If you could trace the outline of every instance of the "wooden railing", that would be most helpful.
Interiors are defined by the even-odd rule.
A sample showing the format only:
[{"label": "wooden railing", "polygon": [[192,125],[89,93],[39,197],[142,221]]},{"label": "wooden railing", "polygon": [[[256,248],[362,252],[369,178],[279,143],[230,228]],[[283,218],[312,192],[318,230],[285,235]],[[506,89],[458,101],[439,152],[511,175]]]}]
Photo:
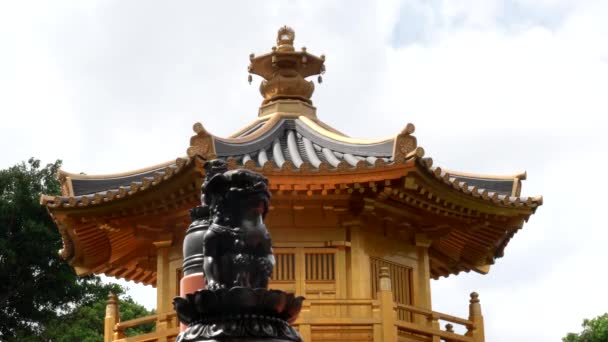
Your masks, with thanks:
[{"label": "wooden railing", "polygon": [[[179,324],[178,324],[175,312],[171,312],[167,313],[147,316],[127,321],[117,323],[114,328],[115,336],[115,341],[122,342],[142,342],[163,341],[167,341],[167,339],[174,338],[179,334]],[[131,337],[125,337],[124,333],[127,329],[136,327],[153,322],[156,323],[161,322],[167,327],[164,329],[157,329],[156,331]]]},{"label": "wooden railing", "polygon": [[[388,267],[381,267],[379,278],[378,296],[381,308],[383,328],[383,341],[421,341],[438,342],[442,341],[453,342],[485,342],[483,320],[477,292],[471,293],[469,304],[469,318],[465,319],[419,307],[394,302],[389,271]],[[463,335],[455,332],[453,324],[461,325],[466,331]],[[439,321],[449,322],[443,331],[440,327]],[[408,316],[408,320],[399,319]],[[385,307],[390,306],[390,311]]]},{"label": "wooden railing", "polygon": [[[304,341],[309,342],[314,340],[325,341],[323,334],[314,336],[312,327],[316,327],[317,334],[322,330],[342,327],[351,329],[356,326],[356,330],[363,336],[369,333],[374,335],[373,341],[382,341],[381,329],[382,321],[380,313],[381,309],[379,300],[369,299],[315,299],[304,301],[303,306],[298,319],[293,325],[297,327]],[[352,335],[357,333],[351,331],[350,337],[358,341],[361,340]],[[328,334],[334,338],[335,333],[329,332]]]},{"label": "wooden railing", "polygon": [[155,323],[157,319],[157,315],[151,315],[143,317],[142,317],[126,321],[123,321],[116,324],[114,329],[115,333],[119,334],[120,335],[124,335],[124,333],[127,329],[137,327],[146,324],[151,323]]},{"label": "wooden railing", "polygon": [[[471,293],[468,319],[461,318],[415,306],[396,303],[391,288],[391,280],[388,268],[381,266],[376,299],[312,299],[304,301],[300,316],[294,324],[298,329],[305,342],[325,340],[322,331],[327,330],[332,339],[343,333],[351,333],[359,330],[363,335],[352,340],[362,341],[385,342],[425,341],[430,342],[484,342],[484,325],[477,293]],[[106,310],[104,342],[125,342],[172,341],[179,333],[179,326],[175,312],[163,313],[121,322],[118,313],[118,299],[114,296],[109,299]],[[125,337],[125,330],[154,322],[157,330],[147,334],[130,337]],[[454,332],[454,324],[460,326],[460,333]],[[440,322],[449,322],[442,331]],[[407,320],[399,319],[406,316]],[[345,341],[350,339],[344,336]]]},{"label": "wooden railing", "polygon": [[[106,308],[106,319],[105,317],[106,332],[104,336],[104,342],[108,342],[112,341],[119,342],[150,342],[157,341],[161,342],[165,341],[172,340],[179,334],[179,325],[175,312],[161,313],[138,318],[126,321],[122,321],[112,324],[119,319],[118,314],[118,301],[114,295],[114,302],[110,299]],[[155,322],[155,331],[148,333],[130,337],[126,337],[125,333],[128,329],[137,327]],[[112,328],[112,333],[108,334],[108,328]],[[158,329],[159,325],[163,328]]]},{"label": "wooden railing", "polygon": [[[378,312],[380,308],[380,304],[378,300],[368,299],[317,299],[304,301],[298,320],[293,324],[297,326],[306,325],[343,325],[347,324],[358,325],[370,325],[380,323],[380,317],[373,312]],[[321,311],[324,309],[331,310],[323,315],[311,315],[316,311]]]},{"label": "wooden railing", "polygon": [[[410,313],[414,316],[414,322],[418,321],[427,322],[427,325],[398,320],[395,324],[399,334],[412,334],[425,336],[432,339],[440,338],[446,341],[454,341],[471,342],[475,341],[472,336],[475,326],[473,321],[413,306],[399,304],[395,304],[395,310]],[[462,326],[467,330],[465,335],[455,334],[451,322]],[[446,329],[441,331],[439,322],[440,320],[450,322],[446,325]],[[422,316],[422,320],[415,319],[418,316]]]}]

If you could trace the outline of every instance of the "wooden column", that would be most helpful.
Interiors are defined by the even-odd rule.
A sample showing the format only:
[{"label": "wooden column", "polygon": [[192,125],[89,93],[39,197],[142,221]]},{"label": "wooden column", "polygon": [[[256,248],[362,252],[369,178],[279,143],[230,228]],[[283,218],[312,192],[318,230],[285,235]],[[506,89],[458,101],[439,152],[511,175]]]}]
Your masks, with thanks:
[{"label": "wooden column", "polygon": [[432,242],[431,240],[426,238],[426,236],[417,234],[415,244],[416,242],[417,268],[417,280],[415,285],[416,289],[416,295],[414,299],[415,305],[425,309],[432,310],[431,299],[431,292],[430,281],[431,277],[430,270],[430,260],[428,250]]},{"label": "wooden column", "polygon": [[[432,313],[430,317],[428,319],[428,323],[434,331],[435,330],[441,330],[441,328],[439,322],[439,317],[436,313]],[[433,335],[431,338],[431,342],[441,342],[441,338],[439,336]]]},{"label": "wooden column", "polygon": [[[306,297],[306,266],[305,249],[302,247],[296,247],[294,253],[295,293],[296,296],[302,296]],[[298,325],[298,330],[304,342],[311,342],[311,325],[306,323],[302,323]],[[306,322],[310,317],[310,303],[305,300],[302,307],[298,320]]]},{"label": "wooden column", "polygon": [[362,227],[360,222],[357,221],[343,224],[350,228],[350,240],[351,246],[349,255],[350,273],[350,298],[357,299],[366,299],[371,298],[371,281],[370,277],[371,273],[369,256],[366,251],[365,246],[365,238]]},{"label": "wooden column", "polygon": [[[350,232],[350,241],[351,247],[347,256],[348,268],[348,272],[350,276],[348,296],[352,299],[371,299],[371,269],[370,260],[365,247],[365,238],[362,225],[359,221],[353,221],[344,224]],[[353,317],[372,317],[372,310],[370,307],[356,306],[349,306],[349,314]]]},{"label": "wooden column", "polygon": [[[338,246],[335,256],[335,273],[336,295],[336,299],[346,299],[348,296],[348,288],[347,269],[346,250],[346,246]],[[340,306],[339,311],[339,316],[344,317],[348,315],[348,308],[345,306]]]},{"label": "wooden column", "polygon": [[[308,323],[302,323],[298,325],[298,330],[304,342],[311,342],[312,338],[311,325]],[[308,322],[311,317],[310,307],[310,303],[305,300],[303,303],[302,308],[299,315],[299,320],[304,322]]]},{"label": "wooden column", "polygon": [[[415,238],[417,262],[416,269],[414,273],[413,290],[413,304],[418,307],[425,309],[432,310],[430,279],[430,260],[428,250],[432,242],[432,241],[423,234],[416,234]],[[413,321],[418,324],[432,326],[433,322],[420,315],[413,315]]]},{"label": "wooden column", "polygon": [[105,317],[104,322],[104,342],[110,342],[114,340],[114,328],[116,324],[120,321],[118,305],[118,299],[116,295],[112,293],[110,293],[107,300]]},{"label": "wooden column", "polygon": [[397,329],[395,325],[396,317],[396,312],[394,308],[394,302],[390,276],[388,267],[380,267],[380,276],[378,298],[380,302],[382,329],[382,342],[397,341]]},{"label": "wooden column", "polygon": [[306,268],[305,251],[303,247],[299,247],[295,249],[295,271],[294,269],[295,275],[295,296],[302,296],[306,297]]},{"label": "wooden column", "polygon": [[480,305],[479,296],[476,292],[472,292],[470,295],[469,316],[469,320],[473,322],[474,326],[473,329],[466,333],[467,336],[472,336],[475,342],[485,342],[484,319],[482,314]]},{"label": "wooden column", "polygon": [[[157,249],[157,275],[156,279],[157,297],[157,312],[158,316],[156,326],[156,332],[162,332],[170,329],[168,320],[167,313],[173,310],[171,300],[172,294],[170,293],[173,279],[170,269],[170,264],[169,255],[172,244],[172,239],[168,239],[166,240],[153,242]],[[158,342],[167,342],[166,337],[159,337]],[[159,336],[163,336],[163,334],[159,334]]]}]

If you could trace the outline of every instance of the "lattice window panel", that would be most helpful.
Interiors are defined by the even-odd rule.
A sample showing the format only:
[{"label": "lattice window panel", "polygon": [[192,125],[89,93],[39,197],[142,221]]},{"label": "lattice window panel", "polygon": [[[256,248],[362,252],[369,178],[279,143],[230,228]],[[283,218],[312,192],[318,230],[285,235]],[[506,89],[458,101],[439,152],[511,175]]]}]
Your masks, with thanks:
[{"label": "lattice window panel", "polygon": [[275,267],[273,268],[272,281],[295,281],[295,254],[275,254]]},{"label": "lattice window panel", "polygon": [[311,253],[305,255],[306,281],[335,281],[335,253]]},{"label": "lattice window panel", "polygon": [[[412,268],[394,263],[378,258],[370,258],[371,266],[371,270],[372,294],[374,299],[377,299],[377,293],[379,290],[379,285],[380,267],[388,267],[394,299],[398,304],[412,305],[412,299]],[[398,319],[409,321],[411,316],[406,312],[399,310],[398,313]]]}]

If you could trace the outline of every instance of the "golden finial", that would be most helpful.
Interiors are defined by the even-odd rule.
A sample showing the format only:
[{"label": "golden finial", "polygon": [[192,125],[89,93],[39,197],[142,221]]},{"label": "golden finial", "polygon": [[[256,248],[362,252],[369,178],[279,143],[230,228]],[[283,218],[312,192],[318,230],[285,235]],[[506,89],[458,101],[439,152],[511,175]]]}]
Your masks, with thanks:
[{"label": "golden finial", "polygon": [[[249,73],[259,75],[264,79],[260,86],[260,91],[264,99],[262,106],[278,100],[299,100],[312,105],[311,97],[314,91],[314,83],[304,79],[310,76],[319,75],[325,72],[324,55],[320,57],[310,54],[304,46],[300,51],[295,51],[294,47],[295,33],[293,29],[287,26],[283,26],[278,30],[276,42],[277,46],[273,47],[271,52],[257,56],[253,54],[250,55],[250,64],[248,68]],[[318,77],[318,83],[322,82],[322,78]]]},{"label": "golden finial", "polygon": [[294,51],[294,47],[293,45],[295,38],[295,33],[293,29],[287,26],[284,26],[279,29],[277,36],[277,43],[278,51]]}]

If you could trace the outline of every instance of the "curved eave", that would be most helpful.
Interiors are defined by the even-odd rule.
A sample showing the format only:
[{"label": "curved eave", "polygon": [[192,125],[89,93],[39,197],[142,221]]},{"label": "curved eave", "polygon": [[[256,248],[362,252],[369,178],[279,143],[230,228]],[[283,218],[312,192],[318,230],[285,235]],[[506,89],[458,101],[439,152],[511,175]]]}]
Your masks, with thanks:
[{"label": "curved eave", "polygon": [[[155,286],[156,278],[156,262],[149,255],[150,245],[135,236],[131,229],[100,229],[94,226],[75,228],[78,236],[77,241],[78,248],[68,258],[64,257],[74,269],[79,277],[91,274],[103,274],[107,276],[143,284]],[[64,238],[64,246],[66,241]]]},{"label": "curved eave", "polygon": [[450,174],[458,177],[471,178],[476,178],[492,180],[511,180],[515,179],[526,180],[527,178],[527,172],[525,171],[518,172],[513,174],[503,175],[486,174],[466,172],[458,171],[450,169],[443,168],[443,172],[444,171]]},{"label": "curved eave", "polygon": [[[418,152],[417,140],[412,134],[415,128],[409,123],[401,133],[391,137],[373,140],[355,139],[328,130],[322,122],[305,116],[293,115],[275,114],[269,117],[260,118],[232,138],[220,138],[209,134],[201,128],[211,142],[206,143],[213,146],[213,153],[206,156],[234,160],[237,166],[265,170],[283,169],[288,170],[296,169],[305,172],[317,170],[338,169],[342,170],[367,168],[398,163]],[[429,171],[444,183],[466,194],[501,205],[524,206],[533,206],[542,202],[542,197],[521,197],[521,181],[526,178],[525,172],[507,176],[474,174],[455,171],[429,166]]]},{"label": "curved eave", "polygon": [[[434,167],[431,158],[425,158],[423,149],[417,145],[413,125],[409,125],[397,135],[390,138],[374,140],[353,139],[329,130],[321,124],[307,117],[279,114],[259,119],[233,138],[219,138],[209,134],[200,123],[194,126],[196,134],[191,139],[187,159],[179,158],[175,161],[127,173],[99,176],[87,176],[62,173],[62,185],[73,188],[62,196],[42,196],[41,201],[51,212],[100,206],[111,201],[126,201],[136,194],[151,191],[198,161],[197,170],[202,171],[201,163],[214,157],[227,160],[230,168],[247,168],[268,176],[272,191],[304,191],[308,193],[346,190],[375,193],[385,184],[384,180],[396,180],[404,185],[404,191],[417,191],[416,185],[408,189],[408,181],[414,173],[426,190],[431,190],[438,205],[458,204],[464,211],[526,220],[542,203],[542,197],[520,197],[521,183],[526,173],[506,176],[469,174]],[[479,238],[474,233],[457,231],[446,239],[434,241],[431,249],[437,249],[437,257],[433,260],[432,274],[434,278],[466,271],[487,272],[490,264],[501,255],[515,232],[523,225],[523,220],[519,226],[502,227],[500,222],[481,229]],[[97,182],[101,191],[83,194],[73,191],[74,180],[85,182]],[[455,259],[439,254],[476,248],[487,252]],[[101,188],[115,180],[130,181],[117,188]],[[100,269],[95,272],[107,272]]]},{"label": "curved eave", "polygon": [[451,177],[455,178],[462,182],[466,182],[470,185],[476,186],[479,188],[492,188],[498,190],[503,194],[509,194],[512,196],[519,196],[521,193],[522,181],[527,178],[527,173],[524,171],[508,175],[502,175],[484,174],[472,173],[450,170],[442,168],[442,173],[447,174]]},{"label": "curved eave", "polygon": [[465,182],[453,177],[445,176],[439,167],[432,167],[432,158],[424,158],[424,152],[423,148],[418,148],[401,161],[395,161],[385,162],[380,158],[372,165],[361,163],[354,167],[342,162],[342,168],[327,168],[317,169],[310,167],[297,168],[291,163],[287,163],[279,169],[274,162],[270,161],[261,166],[251,161],[241,163],[242,159],[232,158],[226,158],[230,168],[246,168],[263,174],[271,179],[270,185],[272,189],[281,186],[298,186],[305,190],[307,185],[320,185],[333,183],[348,184],[358,182],[367,182],[401,178],[405,177],[409,171],[415,169],[419,175],[423,175],[438,189],[440,194],[448,196],[455,196],[471,205],[480,204],[490,208],[512,209],[516,210],[520,209],[533,213],[536,208],[541,205],[543,200],[542,196],[533,197],[504,195],[492,190],[469,185]]},{"label": "curved eave", "polygon": [[[543,203],[543,196],[522,196],[505,194],[493,189],[489,189],[470,184],[466,181],[450,172],[444,170],[440,167],[434,167],[431,158],[425,158],[420,164],[429,174],[441,183],[450,187],[457,192],[468,196],[474,199],[502,207],[521,208],[526,207],[534,210]],[[492,177],[497,180],[503,180],[505,176],[487,176],[484,179],[492,180]]]},{"label": "curved eave", "polygon": [[[96,176],[90,176],[78,179],[93,183],[101,183],[93,188],[99,188],[99,191],[79,195],[71,194],[60,196],[55,196],[41,195],[40,203],[51,210],[60,209],[75,209],[87,207],[98,206],[113,201],[126,199],[138,194],[158,187],[163,183],[173,178],[191,166],[194,162],[194,158],[177,158],[174,162],[159,164],[166,165],[162,168],[153,167],[148,169],[144,172],[139,172],[120,174],[121,176],[112,175],[112,177]],[[111,187],[103,189],[103,185]],[[114,184],[121,184],[115,187]],[[74,179],[72,179],[73,186]]]},{"label": "curved eave", "polygon": [[162,169],[166,167],[176,163],[176,160],[171,160],[159,164],[135,170],[126,171],[126,172],[107,174],[91,175],[71,173],[63,170],[59,171],[60,176],[65,176],[69,177],[74,180],[88,179],[97,180],[106,179],[127,177],[134,176],[151,172],[157,170]]},{"label": "curved eave", "polygon": [[[430,251],[434,252],[431,258],[431,272],[434,279],[471,271],[483,274],[488,273],[491,265],[499,258],[503,256],[505,248],[516,233],[543,202],[543,196],[522,196],[505,194],[471,185],[459,177],[463,174],[450,171],[446,171],[439,167],[433,167],[431,159],[418,159],[420,174],[426,174],[425,183],[437,186],[434,190],[440,193],[440,198],[451,198],[453,202],[460,203],[465,208],[479,212],[492,213],[504,218],[505,221],[496,221],[485,219],[480,220],[483,224],[463,230],[453,230],[447,235],[431,243]],[[465,174],[470,178],[501,181],[513,179],[517,180],[526,175],[521,173],[511,176],[477,175]]]},{"label": "curved eave", "polygon": [[451,188],[455,191],[481,202],[501,207],[524,208],[535,208],[542,204],[542,197],[531,197],[519,196],[521,189],[520,181],[525,178],[525,173],[507,176],[467,174],[462,172],[446,171],[439,167],[433,167],[431,158],[423,158],[424,150],[417,146],[417,140],[412,134],[415,128],[410,123],[396,137],[374,140],[362,140],[339,136],[324,129],[308,117],[298,116],[283,116],[277,114],[265,120],[262,126],[248,135],[239,138],[223,139],[210,135],[199,123],[192,141],[206,141],[203,147],[191,144],[191,151],[201,150],[210,151],[209,145],[213,145],[213,152],[202,156],[208,158],[215,157],[228,160],[233,167],[244,167],[264,173],[280,171],[291,173],[295,171],[305,174],[317,175],[333,170],[347,172],[387,166],[417,160],[426,172],[431,175],[440,183]]}]

